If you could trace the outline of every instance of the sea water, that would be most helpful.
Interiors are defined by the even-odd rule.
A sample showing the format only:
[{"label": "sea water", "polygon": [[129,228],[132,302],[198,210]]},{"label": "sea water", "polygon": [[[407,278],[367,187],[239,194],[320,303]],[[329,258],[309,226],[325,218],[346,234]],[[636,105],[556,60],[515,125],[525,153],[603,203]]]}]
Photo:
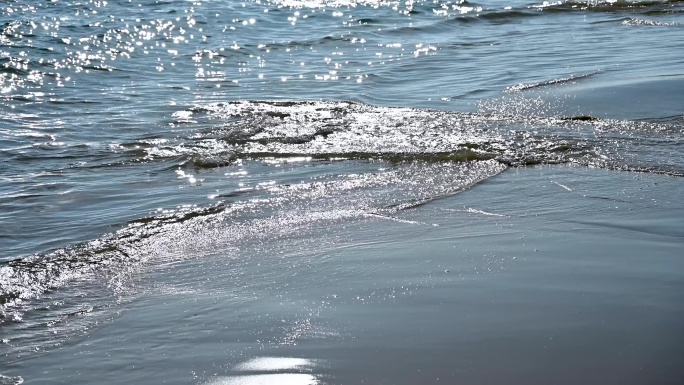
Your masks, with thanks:
[{"label": "sea water", "polygon": [[677,383],[682,376],[684,209],[684,8],[680,1],[416,1],[14,1],[0,3],[0,383],[282,383],[303,384],[326,383]]}]

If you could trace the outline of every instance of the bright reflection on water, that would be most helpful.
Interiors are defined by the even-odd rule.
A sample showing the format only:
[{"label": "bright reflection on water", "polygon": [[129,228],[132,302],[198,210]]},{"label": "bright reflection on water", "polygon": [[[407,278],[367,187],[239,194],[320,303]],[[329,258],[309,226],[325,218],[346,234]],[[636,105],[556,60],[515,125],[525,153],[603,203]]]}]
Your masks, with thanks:
[{"label": "bright reflection on water", "polygon": [[[257,372],[260,374],[247,374],[234,376],[218,377],[208,382],[207,385],[249,385],[272,384],[297,385],[311,385],[320,383],[318,378],[312,374],[300,372],[309,372],[314,365],[314,361],[302,358],[286,357],[258,357],[235,366],[235,370],[243,372]],[[277,373],[268,373],[264,374],[264,372],[279,372]]]},{"label": "bright reflection on water", "polygon": [[270,371],[293,370],[298,370],[307,368],[313,366],[313,361],[305,358],[283,357],[258,357],[235,366],[237,370],[246,371]]},{"label": "bright reflection on water", "polygon": [[[486,1],[473,4],[463,1],[319,1],[313,0],[153,2],[134,0],[120,2],[59,0],[31,5],[11,3],[0,9],[0,22],[4,22],[0,35],[0,96],[10,99],[61,102],[72,100],[114,100],[113,95],[124,94],[127,101],[137,90],[144,99],[161,96],[170,103],[273,98],[315,98],[354,100],[377,104],[410,105],[463,105],[522,81],[526,84],[607,70],[617,63],[626,67],[645,59],[631,48],[644,38],[634,26],[681,26],[677,4],[660,6],[672,9],[665,20],[651,17],[658,4],[604,1],[548,2],[537,4],[514,0],[503,3]],[[602,11],[616,12],[622,10],[631,15],[636,11],[648,12],[641,18],[621,19],[623,30],[594,40],[602,27],[585,28],[588,24],[606,21]],[[578,17],[566,20],[566,28],[559,29],[550,17],[567,13]],[[642,54],[662,58],[670,53],[651,44]],[[664,40],[679,44],[674,29],[661,31]],[[567,28],[574,29],[572,39],[568,39]],[[611,54],[604,57],[595,54],[602,50]],[[581,48],[590,41],[592,49]]]},{"label": "bright reflection on water", "polygon": [[307,374],[287,373],[280,373],[278,374],[252,375],[232,377],[222,377],[211,381],[206,385],[270,385],[274,384],[289,385],[310,385],[319,384],[317,378],[312,375]]}]

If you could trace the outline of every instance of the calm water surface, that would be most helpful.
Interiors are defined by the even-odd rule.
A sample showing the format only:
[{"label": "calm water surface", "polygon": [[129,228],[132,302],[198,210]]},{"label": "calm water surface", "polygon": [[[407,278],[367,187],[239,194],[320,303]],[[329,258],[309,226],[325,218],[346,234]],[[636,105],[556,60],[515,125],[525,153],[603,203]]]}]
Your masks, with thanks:
[{"label": "calm water surface", "polygon": [[0,4],[0,383],[92,383],[108,372],[108,383],[429,383],[441,381],[473,383],[571,383],[575,378],[586,383],[675,383],[681,376],[681,308],[684,192],[684,4],[680,1],[224,1],[46,1],[10,0]]}]

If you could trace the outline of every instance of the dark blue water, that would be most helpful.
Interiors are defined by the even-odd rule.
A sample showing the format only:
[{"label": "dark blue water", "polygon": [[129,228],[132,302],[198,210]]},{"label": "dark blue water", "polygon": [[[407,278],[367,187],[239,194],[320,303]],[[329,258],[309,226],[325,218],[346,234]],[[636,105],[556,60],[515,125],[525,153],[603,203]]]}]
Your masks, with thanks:
[{"label": "dark blue water", "polygon": [[[684,4],[680,1],[560,1],[556,2],[382,1],[13,1],[0,3],[0,333],[5,357],[29,357],[67,343],[92,324],[75,322],[53,333],[54,322],[93,312],[110,321],[117,305],[126,307],[138,279],[150,270],[237,250],[258,256],[260,246],[270,250],[285,236],[306,239],[310,226],[344,227],[346,222],[389,217],[431,204],[493,177],[523,167],[564,164],[668,180],[673,187],[665,198],[675,212],[682,207],[681,178],[684,173]],[[675,234],[674,255],[683,249],[677,222],[665,220],[659,231]],[[640,205],[640,219],[650,209]]]}]

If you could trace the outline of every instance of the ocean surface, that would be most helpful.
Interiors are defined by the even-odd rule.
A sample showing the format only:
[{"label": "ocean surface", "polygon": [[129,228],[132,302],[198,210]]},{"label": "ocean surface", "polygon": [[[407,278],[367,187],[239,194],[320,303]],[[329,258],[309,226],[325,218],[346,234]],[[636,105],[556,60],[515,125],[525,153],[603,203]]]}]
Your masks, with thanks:
[{"label": "ocean surface", "polygon": [[684,376],[684,1],[548,1],[160,0],[5,0],[0,3],[0,384],[462,384],[679,384]]}]

